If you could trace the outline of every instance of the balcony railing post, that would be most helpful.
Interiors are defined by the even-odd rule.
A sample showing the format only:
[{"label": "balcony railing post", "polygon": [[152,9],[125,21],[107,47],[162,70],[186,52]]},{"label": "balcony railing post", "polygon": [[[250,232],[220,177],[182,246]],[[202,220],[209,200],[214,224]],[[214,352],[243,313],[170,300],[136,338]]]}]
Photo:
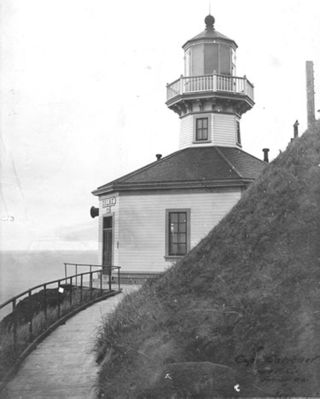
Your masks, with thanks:
[{"label": "balcony railing post", "polygon": [[15,353],[17,349],[17,318],[16,303],[16,299],[13,299],[12,303],[12,307],[13,323],[13,347]]},{"label": "balcony railing post", "polygon": [[184,82],[183,75],[180,76],[179,85],[180,86],[179,89],[180,95],[184,93]]},{"label": "balcony railing post", "polygon": [[66,278],[67,276],[67,265],[68,264],[64,263],[65,275]]},{"label": "balcony railing post", "polygon": [[118,267],[118,291],[120,291],[120,267]]},{"label": "balcony railing post", "polygon": [[215,73],[214,72],[212,79],[213,77],[213,91],[217,91],[217,77]]}]

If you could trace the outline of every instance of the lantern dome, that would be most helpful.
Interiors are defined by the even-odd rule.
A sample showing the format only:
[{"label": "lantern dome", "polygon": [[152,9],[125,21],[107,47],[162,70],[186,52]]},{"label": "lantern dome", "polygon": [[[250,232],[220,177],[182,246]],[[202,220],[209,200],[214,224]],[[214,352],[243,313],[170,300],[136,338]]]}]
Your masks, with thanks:
[{"label": "lantern dome", "polygon": [[214,73],[226,75],[235,75],[235,52],[237,48],[236,42],[216,30],[214,26],[215,18],[209,14],[205,19],[205,23],[206,27],[204,31],[189,40],[182,46],[185,52],[185,76],[190,76],[205,75]]}]

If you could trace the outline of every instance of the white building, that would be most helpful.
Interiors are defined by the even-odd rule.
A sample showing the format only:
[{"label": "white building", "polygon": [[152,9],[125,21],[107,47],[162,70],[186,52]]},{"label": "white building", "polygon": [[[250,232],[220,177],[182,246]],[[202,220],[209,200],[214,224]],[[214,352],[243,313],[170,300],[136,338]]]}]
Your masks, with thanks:
[{"label": "white building", "polygon": [[242,115],[254,106],[253,93],[253,86],[247,78],[236,76],[236,43],[214,29],[214,17],[208,15],[205,19],[206,28],[203,32],[186,42],[183,47],[185,54],[184,75],[167,86],[167,106],[179,115],[181,122],[179,150],[163,158],[159,155],[157,161],[98,188],[92,193],[99,197],[99,211],[92,207],[92,217],[99,215],[99,250],[102,264],[121,266],[123,271],[133,273],[137,272],[150,273],[163,271],[175,261],[183,256],[203,238],[239,200],[242,192],[261,172],[265,163],[242,150],[241,142],[240,123]]}]

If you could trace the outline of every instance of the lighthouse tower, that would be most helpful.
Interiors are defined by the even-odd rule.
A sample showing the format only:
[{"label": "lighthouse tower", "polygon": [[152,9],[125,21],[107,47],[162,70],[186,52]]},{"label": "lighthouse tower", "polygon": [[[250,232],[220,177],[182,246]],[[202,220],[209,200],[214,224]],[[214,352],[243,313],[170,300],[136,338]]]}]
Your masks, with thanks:
[{"label": "lighthouse tower", "polygon": [[183,45],[184,55],[184,75],[172,83],[167,85],[167,106],[178,114],[181,120],[180,137],[180,148],[195,146],[223,146],[241,148],[240,120],[243,113],[252,108],[254,104],[253,95],[253,86],[245,76],[241,77],[236,76],[236,53],[237,45],[235,41],[222,34],[215,29],[215,18],[209,14],[205,19],[205,30],[188,41]]}]

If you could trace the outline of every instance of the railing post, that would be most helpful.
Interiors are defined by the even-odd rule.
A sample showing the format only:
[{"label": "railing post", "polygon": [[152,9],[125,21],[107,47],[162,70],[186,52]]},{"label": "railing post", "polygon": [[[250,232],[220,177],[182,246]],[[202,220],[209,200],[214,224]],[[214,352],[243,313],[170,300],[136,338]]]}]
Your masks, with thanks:
[{"label": "railing post", "polygon": [[90,301],[92,298],[92,271],[90,271]]},{"label": "railing post", "polygon": [[83,274],[81,274],[80,281],[80,303],[82,303],[83,297]]},{"label": "railing post", "polygon": [[118,267],[118,291],[120,291],[120,267]]},{"label": "railing post", "polygon": [[65,277],[67,277],[67,265],[68,264],[64,263],[65,273]]},{"label": "railing post", "polygon": [[183,75],[180,76],[179,85],[180,86],[179,89],[180,95],[184,93],[183,87],[184,85]]},{"label": "railing post", "polygon": [[61,310],[60,307],[60,296],[59,298],[60,292],[59,293],[60,287],[60,282],[61,280],[58,281],[57,296],[57,311],[58,313],[57,314],[59,320],[60,316]]},{"label": "railing post", "polygon": [[33,331],[33,327],[32,323],[33,315],[32,298],[31,300],[32,295],[32,291],[30,290],[28,291],[29,307],[29,313],[30,311],[29,320],[29,340],[31,343],[32,339]]},{"label": "railing post", "polygon": [[44,295],[44,312],[45,324],[45,328],[47,328],[47,286],[45,283],[43,287]]},{"label": "railing post", "polygon": [[13,323],[13,344],[14,352],[16,352],[17,348],[17,320],[16,303],[16,299],[13,299],[12,303],[12,307]]},{"label": "railing post", "polygon": [[110,264],[109,269],[109,291],[113,290],[112,289],[112,267]]},{"label": "railing post", "polygon": [[77,277],[78,274],[78,266],[76,263],[76,288],[77,286],[78,275]]},{"label": "railing post", "polygon": [[213,75],[213,91],[217,91],[217,76],[214,72]]},{"label": "railing post", "polygon": [[103,275],[102,274],[102,269],[100,272],[100,295],[102,296],[103,291],[102,284],[102,279]]},{"label": "railing post", "polygon": [[73,280],[71,276],[70,278],[70,296],[69,300],[70,304],[70,307],[72,307],[72,290],[73,292],[72,287],[72,280]]}]

